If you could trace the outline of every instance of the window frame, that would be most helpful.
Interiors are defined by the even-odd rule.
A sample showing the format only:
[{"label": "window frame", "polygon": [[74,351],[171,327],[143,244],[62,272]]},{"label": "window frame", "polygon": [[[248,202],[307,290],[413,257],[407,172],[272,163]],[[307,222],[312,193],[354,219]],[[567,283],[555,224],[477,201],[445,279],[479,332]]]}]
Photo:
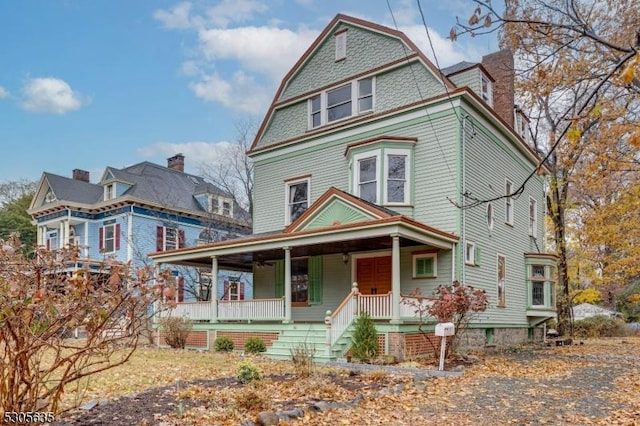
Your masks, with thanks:
[{"label": "window frame", "polygon": [[[117,224],[113,223],[111,224],[103,225],[103,233],[102,237],[103,237],[102,243],[103,253],[112,253],[116,252],[116,240]],[[108,229],[111,229],[111,237],[108,237]],[[108,243],[112,244],[111,250],[108,250]]]},{"label": "window frame", "polygon": [[[503,308],[506,307],[506,296],[507,274],[507,256],[499,253],[496,256],[496,293],[497,307]],[[500,272],[500,262],[503,258],[502,273],[502,278]]]},{"label": "window frame", "polygon": [[337,62],[346,59],[346,53],[347,33],[347,29],[334,33],[335,41],[335,61]]},{"label": "window frame", "polygon": [[487,205],[486,213],[487,223],[488,228],[491,232],[493,230],[495,221],[494,216],[494,210],[493,205],[490,201]]},{"label": "window frame", "polygon": [[537,204],[538,204],[536,199],[530,196],[529,199],[529,218],[528,225],[529,235],[535,239],[537,239],[538,229],[538,209]]},{"label": "window frame", "polygon": [[[380,174],[380,170],[379,166],[381,163],[381,157],[382,155],[381,150],[376,150],[359,153],[353,156],[354,171],[353,176],[354,194],[358,197],[364,199],[361,196],[360,186],[363,184],[360,181],[360,161],[374,158],[376,167],[375,172],[375,181],[376,185],[375,198],[374,200],[365,200],[377,204],[378,204],[381,189]],[[373,181],[368,181],[364,183],[370,183]]]},{"label": "window frame", "polygon": [[[177,227],[173,227],[163,226],[163,251],[173,250],[179,248],[179,231]],[[170,239],[170,233],[173,232],[173,239],[171,242],[172,247],[170,249],[168,243]]]},{"label": "window frame", "polygon": [[[319,93],[317,93],[307,99],[307,129],[311,131],[327,125],[331,125],[366,113],[369,113],[375,109],[375,95],[376,79],[374,75],[369,76],[349,81],[339,85],[328,88]],[[344,88],[350,86],[350,99],[343,102],[337,103],[329,107],[328,102],[328,94],[337,90]],[[342,117],[329,120],[329,112],[330,108],[335,108],[350,102],[350,114]],[[371,94],[360,95],[360,84],[366,80],[371,80]],[[371,96],[371,109],[360,109],[360,101]],[[320,116],[319,124],[314,124],[314,118]],[[314,102],[319,102],[319,109],[314,109]]]},{"label": "window frame", "polygon": [[[311,175],[307,176],[299,177],[285,180],[285,226],[291,224],[297,217],[292,220],[291,213],[291,207],[294,203],[290,202],[290,190],[291,186],[296,185],[305,182],[307,187],[306,197],[306,207],[300,214],[300,215],[304,213],[310,206],[311,202]],[[294,204],[300,204],[300,202]]]},{"label": "window frame", "polygon": [[505,179],[505,223],[508,225],[513,226],[514,220],[514,211],[515,205],[513,197],[510,195],[513,191],[513,183],[509,179]]},{"label": "window frame", "polygon": [[104,191],[105,202],[107,200],[111,200],[117,197],[115,196],[116,192],[116,187],[115,183],[110,183],[106,185],[105,184]]},{"label": "window frame", "polygon": [[471,241],[465,241],[464,250],[464,261],[466,265],[475,266],[477,265],[476,260],[476,250],[477,248],[475,242]]},{"label": "window frame", "polygon": [[[437,278],[437,251],[425,251],[421,252],[412,252],[412,279],[422,279]],[[425,258],[432,258],[433,262],[432,274],[428,275],[422,275],[417,273],[417,261]]]},{"label": "window frame", "polygon": [[[292,306],[308,306],[310,301],[310,286],[311,282],[310,273],[309,257],[298,257],[291,259],[291,294]],[[294,274],[294,265],[305,265],[306,270],[306,274]],[[303,300],[296,300],[298,299],[294,294],[301,293],[306,293],[306,298]],[[306,285],[306,289],[300,290],[295,290],[293,286],[300,285]]]},{"label": "window frame", "polygon": [[[408,205],[410,198],[410,177],[412,172],[411,169],[411,150],[407,149],[390,148],[392,149],[384,149],[384,171],[383,175],[384,179],[383,186],[383,201],[385,205]],[[403,194],[404,192],[404,200],[399,202],[397,201],[389,201],[388,197],[389,195],[389,181],[391,180],[398,181],[398,179],[391,179],[389,176],[389,157],[394,156],[400,157],[401,156],[405,157],[405,172]]]},{"label": "window frame", "polygon": [[483,74],[481,77],[481,96],[484,101],[491,106],[493,106],[492,87],[492,83],[488,76]]},{"label": "window frame", "polygon": [[[547,272],[547,267],[542,264],[529,264],[530,271],[531,291],[531,305],[535,307],[542,307],[546,305],[545,300],[545,283],[550,281]],[[542,286],[542,299],[541,303],[535,303],[535,299],[534,297],[535,291],[534,286],[537,284]],[[534,274],[534,268],[542,268],[543,274],[542,276]]]}]

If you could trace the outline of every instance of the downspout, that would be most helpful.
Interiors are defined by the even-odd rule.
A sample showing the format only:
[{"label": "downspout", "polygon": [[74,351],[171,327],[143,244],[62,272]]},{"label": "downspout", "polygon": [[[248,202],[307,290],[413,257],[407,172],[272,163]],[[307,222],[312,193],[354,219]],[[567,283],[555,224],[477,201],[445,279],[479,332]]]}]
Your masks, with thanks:
[{"label": "downspout", "polygon": [[130,206],[130,211],[128,215],[127,232],[127,261],[129,262],[133,260],[133,240],[132,236],[133,228],[133,206]]},{"label": "downspout", "polygon": [[462,211],[461,248],[461,253],[462,283],[466,285],[466,251],[467,247],[466,236],[466,208],[464,207],[466,190],[466,146],[465,142],[466,136],[465,125],[469,117],[466,113],[462,118],[461,141],[461,170],[462,168],[461,185],[462,203],[461,205]]}]

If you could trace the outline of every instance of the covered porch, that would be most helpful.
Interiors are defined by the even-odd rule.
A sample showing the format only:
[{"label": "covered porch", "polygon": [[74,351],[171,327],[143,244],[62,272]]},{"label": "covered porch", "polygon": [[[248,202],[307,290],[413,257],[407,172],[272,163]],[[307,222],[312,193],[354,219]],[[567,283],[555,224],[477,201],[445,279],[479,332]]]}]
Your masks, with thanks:
[{"label": "covered porch", "polygon": [[389,210],[365,202],[333,187],[282,232],[221,242],[204,246],[157,253],[150,255],[161,269],[166,264],[188,266],[210,270],[213,277],[220,268],[253,273],[254,300],[219,300],[179,303],[170,314],[212,324],[228,322],[277,322],[287,324],[297,322],[326,324],[338,335],[346,329],[358,313],[366,311],[374,319],[395,324],[418,319],[415,308],[406,303],[412,290],[419,287],[425,296],[441,284],[451,284],[455,268],[455,247],[458,237]]}]

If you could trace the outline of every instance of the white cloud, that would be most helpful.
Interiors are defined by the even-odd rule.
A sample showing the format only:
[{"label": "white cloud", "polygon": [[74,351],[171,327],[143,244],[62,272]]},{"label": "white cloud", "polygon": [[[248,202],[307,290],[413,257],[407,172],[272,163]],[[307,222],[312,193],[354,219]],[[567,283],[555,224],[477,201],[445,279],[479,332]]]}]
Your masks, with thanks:
[{"label": "white cloud", "polygon": [[219,164],[225,157],[231,144],[226,141],[212,142],[196,141],[179,143],[161,142],[155,143],[140,149],[137,152],[139,156],[162,165],[166,164],[165,159],[171,157],[181,152],[185,157],[185,171],[195,174],[201,170]]},{"label": "white cloud", "polygon": [[230,81],[221,78],[218,74],[204,75],[201,80],[190,84],[190,87],[197,97],[209,102],[217,102],[229,108],[254,114],[263,114],[266,110],[270,102],[273,91],[272,88],[257,83],[253,77],[240,70],[235,72]]},{"label": "white cloud", "polygon": [[168,11],[162,10],[156,10],[153,15],[154,18],[162,23],[168,29],[186,29],[191,28],[194,24],[190,17],[190,14],[192,6],[190,2],[183,2],[178,4]]},{"label": "white cloud", "polygon": [[466,50],[464,45],[457,42],[452,42],[448,39],[441,36],[438,32],[429,27],[429,32],[433,45],[432,51],[424,26],[420,25],[410,25],[412,26],[399,27],[400,31],[404,32],[433,63],[436,64],[433,52],[436,51],[437,60],[440,67],[443,68],[465,60],[470,61],[479,61],[483,53],[476,45],[474,50]]},{"label": "white cloud", "polygon": [[24,109],[34,112],[40,112],[61,114],[78,109],[86,102],[79,93],[72,90],[68,83],[61,79],[48,77],[50,78],[35,78],[28,80],[22,90],[23,94],[23,98],[21,105]]},{"label": "white cloud", "polygon": [[245,22],[253,18],[254,14],[264,12],[268,10],[268,6],[261,1],[251,0],[223,0],[215,6],[207,9],[206,14],[210,23],[216,26],[226,27],[233,22]]},{"label": "white cloud", "polygon": [[5,98],[9,96],[9,93],[4,87],[0,86],[0,99],[1,99]]},{"label": "white cloud", "polygon": [[250,26],[230,29],[215,29],[203,30],[199,32],[200,48],[206,59],[213,61],[223,59],[235,60],[239,61],[243,69],[250,70],[266,75],[274,81],[279,81],[318,35],[318,31],[303,29],[296,31],[272,27],[254,27]]}]

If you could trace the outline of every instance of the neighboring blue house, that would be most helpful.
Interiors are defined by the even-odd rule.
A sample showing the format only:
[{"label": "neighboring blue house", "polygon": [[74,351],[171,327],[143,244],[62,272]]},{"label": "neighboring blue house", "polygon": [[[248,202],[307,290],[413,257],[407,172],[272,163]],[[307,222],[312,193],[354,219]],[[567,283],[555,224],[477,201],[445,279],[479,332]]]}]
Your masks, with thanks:
[{"label": "neighboring blue house", "polygon": [[[505,50],[483,57],[481,63],[464,63],[438,70],[406,35],[396,30],[353,17],[337,15],[282,80],[248,154],[254,160],[253,233],[252,237],[151,254],[155,262],[168,265],[197,264],[216,270],[232,265],[254,273],[254,299],[233,304],[217,302],[197,314],[203,321],[195,330],[211,340],[224,335],[241,342],[245,336],[259,333],[268,343],[267,355],[290,358],[292,348],[304,341],[315,346],[317,359],[330,360],[343,356],[350,348],[354,317],[365,310],[375,319],[381,350],[399,357],[431,350],[418,331],[419,318],[407,303],[420,301],[410,294],[416,289],[430,296],[438,286],[457,280],[486,291],[491,307],[471,320],[470,327],[457,342],[470,346],[489,344],[508,346],[542,338],[544,320],[555,317],[556,256],[544,252],[544,193],[546,169],[526,142],[526,118],[514,105],[513,55]],[[463,209],[458,207],[476,200],[494,200]],[[196,308],[182,304],[185,312]]]},{"label": "neighboring blue house", "polygon": [[[184,155],[178,154],[168,159],[167,167],[145,162],[122,168],[107,167],[97,183],[91,183],[89,172],[75,168],[71,178],[45,172],[40,180],[29,211],[37,225],[37,245],[52,250],[75,246],[79,249],[82,264],[71,266],[96,268],[108,256],[123,262],[129,261],[138,266],[151,264],[148,253],[195,246],[201,244],[234,239],[250,233],[251,229],[247,222],[247,213],[233,200],[232,196],[200,177],[184,172]],[[210,270],[182,267],[174,267],[173,272],[178,278],[179,287],[176,293],[178,301],[210,300],[209,290],[211,286]],[[252,274],[222,270],[218,271],[218,299],[249,299],[253,296]]]}]

